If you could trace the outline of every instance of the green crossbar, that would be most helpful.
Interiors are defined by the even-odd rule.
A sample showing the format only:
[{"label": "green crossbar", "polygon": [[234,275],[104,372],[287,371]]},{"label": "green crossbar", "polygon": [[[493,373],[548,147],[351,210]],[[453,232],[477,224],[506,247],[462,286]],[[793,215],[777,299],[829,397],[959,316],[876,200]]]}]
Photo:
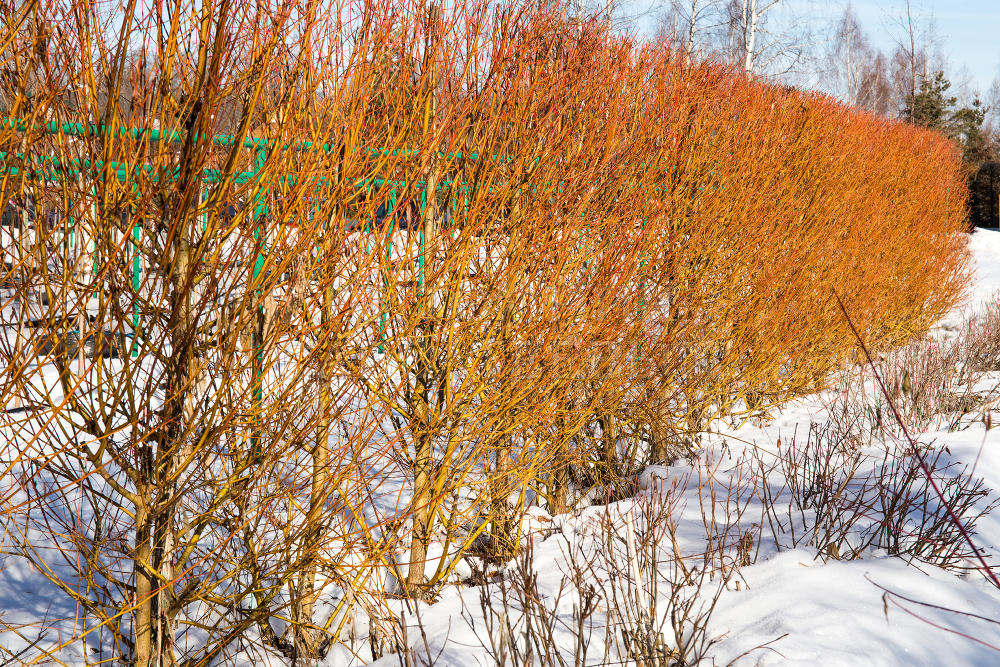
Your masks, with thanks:
[{"label": "green crossbar", "polygon": [[[113,129],[105,125],[75,123],[77,122],[58,123],[54,121],[39,123],[4,116],[0,121],[0,131],[4,129],[25,132],[31,129],[36,131],[40,130],[50,134],[74,137],[119,137],[138,141],[146,139],[157,142],[182,143],[182,136],[174,130],[163,130],[138,127],[120,127]],[[339,149],[339,145],[332,143],[317,144],[309,141],[279,143],[273,140],[248,136],[242,139],[242,145],[247,148],[268,149],[321,150],[325,152],[331,152]],[[450,160],[465,160],[474,162],[485,159],[502,163],[513,162],[513,157],[495,154],[484,154],[477,152],[453,152],[445,153],[437,150],[437,156]],[[398,149],[392,150],[375,148],[370,150],[371,156],[419,156],[423,149]],[[216,134],[208,139],[213,145],[224,146],[233,146],[237,141],[236,135]],[[194,136],[195,141],[201,140],[197,132]]]}]

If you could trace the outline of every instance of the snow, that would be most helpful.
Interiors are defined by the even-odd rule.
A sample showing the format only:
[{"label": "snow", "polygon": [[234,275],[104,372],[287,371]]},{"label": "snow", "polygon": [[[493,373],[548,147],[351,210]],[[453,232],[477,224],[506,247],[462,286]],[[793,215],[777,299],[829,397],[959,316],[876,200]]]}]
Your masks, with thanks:
[{"label": "snow", "polygon": [[712,622],[713,631],[727,634],[715,652],[717,664],[726,664],[748,649],[769,643],[773,650],[757,649],[736,663],[764,665],[995,665],[1000,655],[994,650],[953,633],[958,632],[999,645],[1000,628],[987,622],[948,611],[923,607],[895,597],[886,602],[877,584],[905,596],[960,611],[967,611],[990,618],[1000,618],[1000,595],[975,583],[932,568],[922,572],[893,557],[876,557],[859,561],[818,563],[811,552],[794,549],[742,570],[748,589],[724,594]]},{"label": "snow", "polygon": [[974,277],[972,284],[968,306],[974,309],[981,308],[990,297],[1000,291],[1000,232],[980,229],[970,235],[969,247],[973,258]]}]

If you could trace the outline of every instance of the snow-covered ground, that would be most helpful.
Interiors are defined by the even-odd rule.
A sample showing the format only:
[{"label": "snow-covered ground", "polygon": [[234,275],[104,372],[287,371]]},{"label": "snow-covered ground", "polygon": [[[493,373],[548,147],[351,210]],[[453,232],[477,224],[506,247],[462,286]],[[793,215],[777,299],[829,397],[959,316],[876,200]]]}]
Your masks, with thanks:
[{"label": "snow-covered ground", "polygon": [[[947,558],[948,545],[920,546],[941,533],[901,534],[903,549],[923,556],[891,555],[885,544],[896,528],[908,533],[919,511],[892,516],[900,523],[878,531],[892,513],[874,501],[881,497],[872,484],[885,451],[905,452],[909,444],[892,425],[875,433],[861,428],[874,417],[863,411],[856,422],[845,418],[852,382],[861,382],[862,391],[874,392],[872,382],[846,376],[825,392],[789,403],[767,420],[715,424],[693,459],[646,469],[636,476],[633,496],[608,505],[596,504],[554,518],[534,507],[524,521],[529,544],[523,557],[473,574],[471,558],[457,570],[467,583],[446,585],[435,603],[391,602],[402,619],[412,664],[465,665],[520,664],[677,664],[676,646],[683,644],[706,664],[897,665],[1000,665],[1000,593],[972,561],[956,556],[947,570],[928,562]],[[48,644],[70,640],[58,656],[68,664],[83,664],[88,649],[76,639],[78,610],[54,593],[42,574],[0,553],[0,647],[25,646],[41,633]],[[986,427],[1000,420],[995,401],[954,419],[939,419],[930,430],[912,434],[926,449],[925,460],[938,462],[935,478],[942,485],[963,470],[982,481],[983,493],[971,499],[967,517],[987,508],[1000,491],[1000,429]],[[967,301],[942,322],[937,333],[945,339],[989,306],[1000,289],[1000,232],[978,231],[970,237],[975,276]],[[334,667],[372,661],[368,619],[359,613],[323,663]],[[977,519],[973,541],[991,563],[1000,565],[999,508]],[[819,450],[828,451],[827,461],[856,463],[854,476],[827,470],[833,493],[824,504],[816,499],[824,489],[811,487],[824,471],[804,467],[823,462]],[[941,507],[916,478],[906,486],[929,513],[941,516]],[[375,665],[403,664],[399,653],[385,652]],[[838,438],[861,436],[855,450],[838,449]],[[524,631],[526,616],[535,625],[530,644]],[[1000,375],[977,379],[996,388]],[[818,522],[816,508],[835,510]],[[951,543],[967,551],[960,538]]]},{"label": "snow-covered ground", "polygon": [[[724,423],[705,439],[698,460],[645,471],[638,477],[636,496],[605,506],[592,506],[561,517],[534,517],[530,568],[537,576],[531,591],[550,612],[553,641],[566,661],[539,659],[546,646],[533,648],[536,664],[629,664],[621,630],[636,624],[635,614],[622,610],[634,598],[660,616],[644,632],[665,634],[668,646],[675,640],[669,616],[677,601],[700,596],[695,607],[706,611],[719,593],[703,634],[710,644],[703,652],[705,664],[774,665],[1000,665],[1000,591],[967,559],[951,571],[869,546],[853,560],[846,553],[848,543],[857,544],[856,533],[839,545],[839,559],[802,537],[775,528],[763,508],[760,480],[781,476],[776,467],[756,476],[753,470],[771,466],[797,442],[801,451],[812,423],[820,434],[838,407],[837,388],[791,403],[765,423],[752,420],[736,429]],[[450,587],[436,603],[403,615],[416,664],[494,665],[502,648],[510,661],[516,649],[503,646],[501,626],[513,619],[514,628],[530,606],[515,590],[523,586],[524,566],[514,563],[501,567],[485,587]],[[973,514],[995,500],[1000,489],[1000,430],[986,426],[985,409],[949,428],[913,434],[918,443],[932,443],[941,463],[955,466],[934,475],[940,483],[964,469],[990,489],[973,503]],[[943,322],[939,332],[946,336],[968,317],[981,313],[1000,290],[1000,232],[978,231],[970,237],[975,278],[967,300]],[[993,566],[1000,567],[1000,508],[978,519],[973,541]],[[718,569],[710,578],[696,575],[711,534],[724,539],[722,562],[750,562],[735,570]],[[637,525],[634,541],[642,542],[647,517],[672,515],[676,547],[668,532],[653,535],[654,546],[631,545],[621,535]],[[593,613],[580,626],[581,597],[572,579],[582,567],[599,594]],[[886,433],[861,451],[867,455],[890,448],[906,448],[906,442]],[[787,494],[772,488],[775,515],[795,512]],[[876,507],[862,508],[858,526],[869,528],[885,518]],[[690,576],[679,577],[673,554],[683,554]],[[648,561],[655,554],[660,577],[655,593]],[[834,506],[865,480],[861,473],[833,502]],[[580,661],[579,627],[583,626],[587,657]],[[666,584],[672,581],[690,584],[674,592],[674,604]],[[397,655],[386,655],[376,665],[401,664]],[[870,470],[875,457],[862,461],[861,470]],[[507,642],[527,641],[513,633]],[[698,634],[684,624],[689,639]],[[328,658],[332,666],[344,655]],[[996,386],[1000,377],[986,378]]]},{"label": "snow-covered ground", "polygon": [[1000,232],[984,230],[978,230],[970,236],[970,248],[974,261],[975,276],[971,287],[970,296],[966,305],[975,308],[980,307],[1000,289]]}]

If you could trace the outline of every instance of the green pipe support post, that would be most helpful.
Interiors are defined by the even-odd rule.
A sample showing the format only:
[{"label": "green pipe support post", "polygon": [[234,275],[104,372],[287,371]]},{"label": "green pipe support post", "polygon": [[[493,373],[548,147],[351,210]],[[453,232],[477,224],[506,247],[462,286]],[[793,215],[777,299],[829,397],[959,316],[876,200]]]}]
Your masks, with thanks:
[{"label": "green pipe support post", "polygon": [[[260,457],[263,451],[261,444],[261,411],[263,403],[263,340],[255,325],[252,341],[253,352],[251,385],[252,397],[252,406],[254,417],[254,425],[251,437],[251,451],[255,457]],[[259,189],[254,200],[253,220],[255,228],[254,237],[258,249],[252,271],[252,286],[256,287],[266,263],[266,229],[262,222],[267,209],[266,195],[270,192]],[[258,147],[255,162],[255,171],[260,172],[266,159],[265,148]],[[261,322],[264,316],[264,308],[262,303],[258,316]],[[257,289],[258,297],[262,293]]]},{"label": "green pipe support post", "polygon": [[391,260],[392,246],[392,239],[394,231],[395,219],[396,191],[394,188],[390,193],[386,210],[386,216],[389,222],[387,237],[386,265],[383,269],[383,278],[382,311],[380,315],[379,336],[379,344],[377,348],[379,353],[384,353],[385,335],[388,313],[387,297],[389,288],[389,283],[388,266]]}]

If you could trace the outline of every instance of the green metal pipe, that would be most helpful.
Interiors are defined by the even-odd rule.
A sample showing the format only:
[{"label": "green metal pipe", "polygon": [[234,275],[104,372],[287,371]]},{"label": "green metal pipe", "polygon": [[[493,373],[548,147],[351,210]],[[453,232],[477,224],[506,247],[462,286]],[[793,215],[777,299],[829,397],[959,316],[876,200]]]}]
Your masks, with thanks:
[{"label": "green metal pipe", "polygon": [[[263,367],[263,339],[255,324],[252,342],[253,351],[252,372],[252,407],[255,422],[251,436],[251,450],[256,458],[263,453],[261,445],[261,415],[263,400],[262,373]],[[252,271],[252,287],[256,288],[266,262],[266,229],[262,222],[266,209],[266,197],[269,191],[259,190],[255,198],[253,216],[255,228],[254,235],[258,248]],[[263,148],[258,148],[255,160],[255,171],[260,172],[266,159],[266,154]],[[257,315],[262,323],[265,313],[262,304]],[[259,298],[262,292],[257,288],[257,294]]]},{"label": "green metal pipe", "polygon": [[[178,143],[182,141],[181,135],[173,130],[150,129],[139,126],[112,129],[105,125],[75,122],[58,123],[54,121],[39,123],[30,123],[23,119],[0,117],[0,130],[11,130],[19,132],[36,131],[40,130],[50,134],[74,137],[119,137],[138,141],[144,139],[151,141]],[[339,149],[338,143],[318,144],[308,141],[278,143],[269,139],[247,136],[242,139],[242,147],[258,149],[262,148],[284,150],[321,150],[328,153]],[[512,156],[475,152],[448,152],[436,151],[437,156],[450,160],[465,160],[475,162],[483,159],[502,163],[514,162]],[[371,156],[417,157],[423,153],[422,149],[407,148],[395,149],[373,148],[368,150]],[[213,145],[230,146],[238,142],[235,135],[218,134],[209,136],[209,140]],[[201,137],[195,133],[194,140],[199,141]],[[535,157],[534,162],[539,163],[540,159]]]},{"label": "green metal pipe", "polygon": [[135,301],[133,308],[132,357],[137,358],[139,354],[140,313],[138,302],[138,296],[141,284],[141,277],[142,265],[140,252],[141,242],[141,224],[134,223],[132,233],[133,258],[132,275],[132,284]]},{"label": "green metal pipe", "polygon": [[396,191],[394,188],[390,193],[387,208],[387,216],[389,220],[388,237],[388,242],[386,256],[386,267],[383,268],[383,286],[382,311],[380,315],[379,338],[379,344],[377,349],[379,353],[384,353],[385,332],[387,324],[388,309],[387,305],[389,284],[388,265],[391,261],[392,243],[392,236],[394,231],[395,217]]}]

